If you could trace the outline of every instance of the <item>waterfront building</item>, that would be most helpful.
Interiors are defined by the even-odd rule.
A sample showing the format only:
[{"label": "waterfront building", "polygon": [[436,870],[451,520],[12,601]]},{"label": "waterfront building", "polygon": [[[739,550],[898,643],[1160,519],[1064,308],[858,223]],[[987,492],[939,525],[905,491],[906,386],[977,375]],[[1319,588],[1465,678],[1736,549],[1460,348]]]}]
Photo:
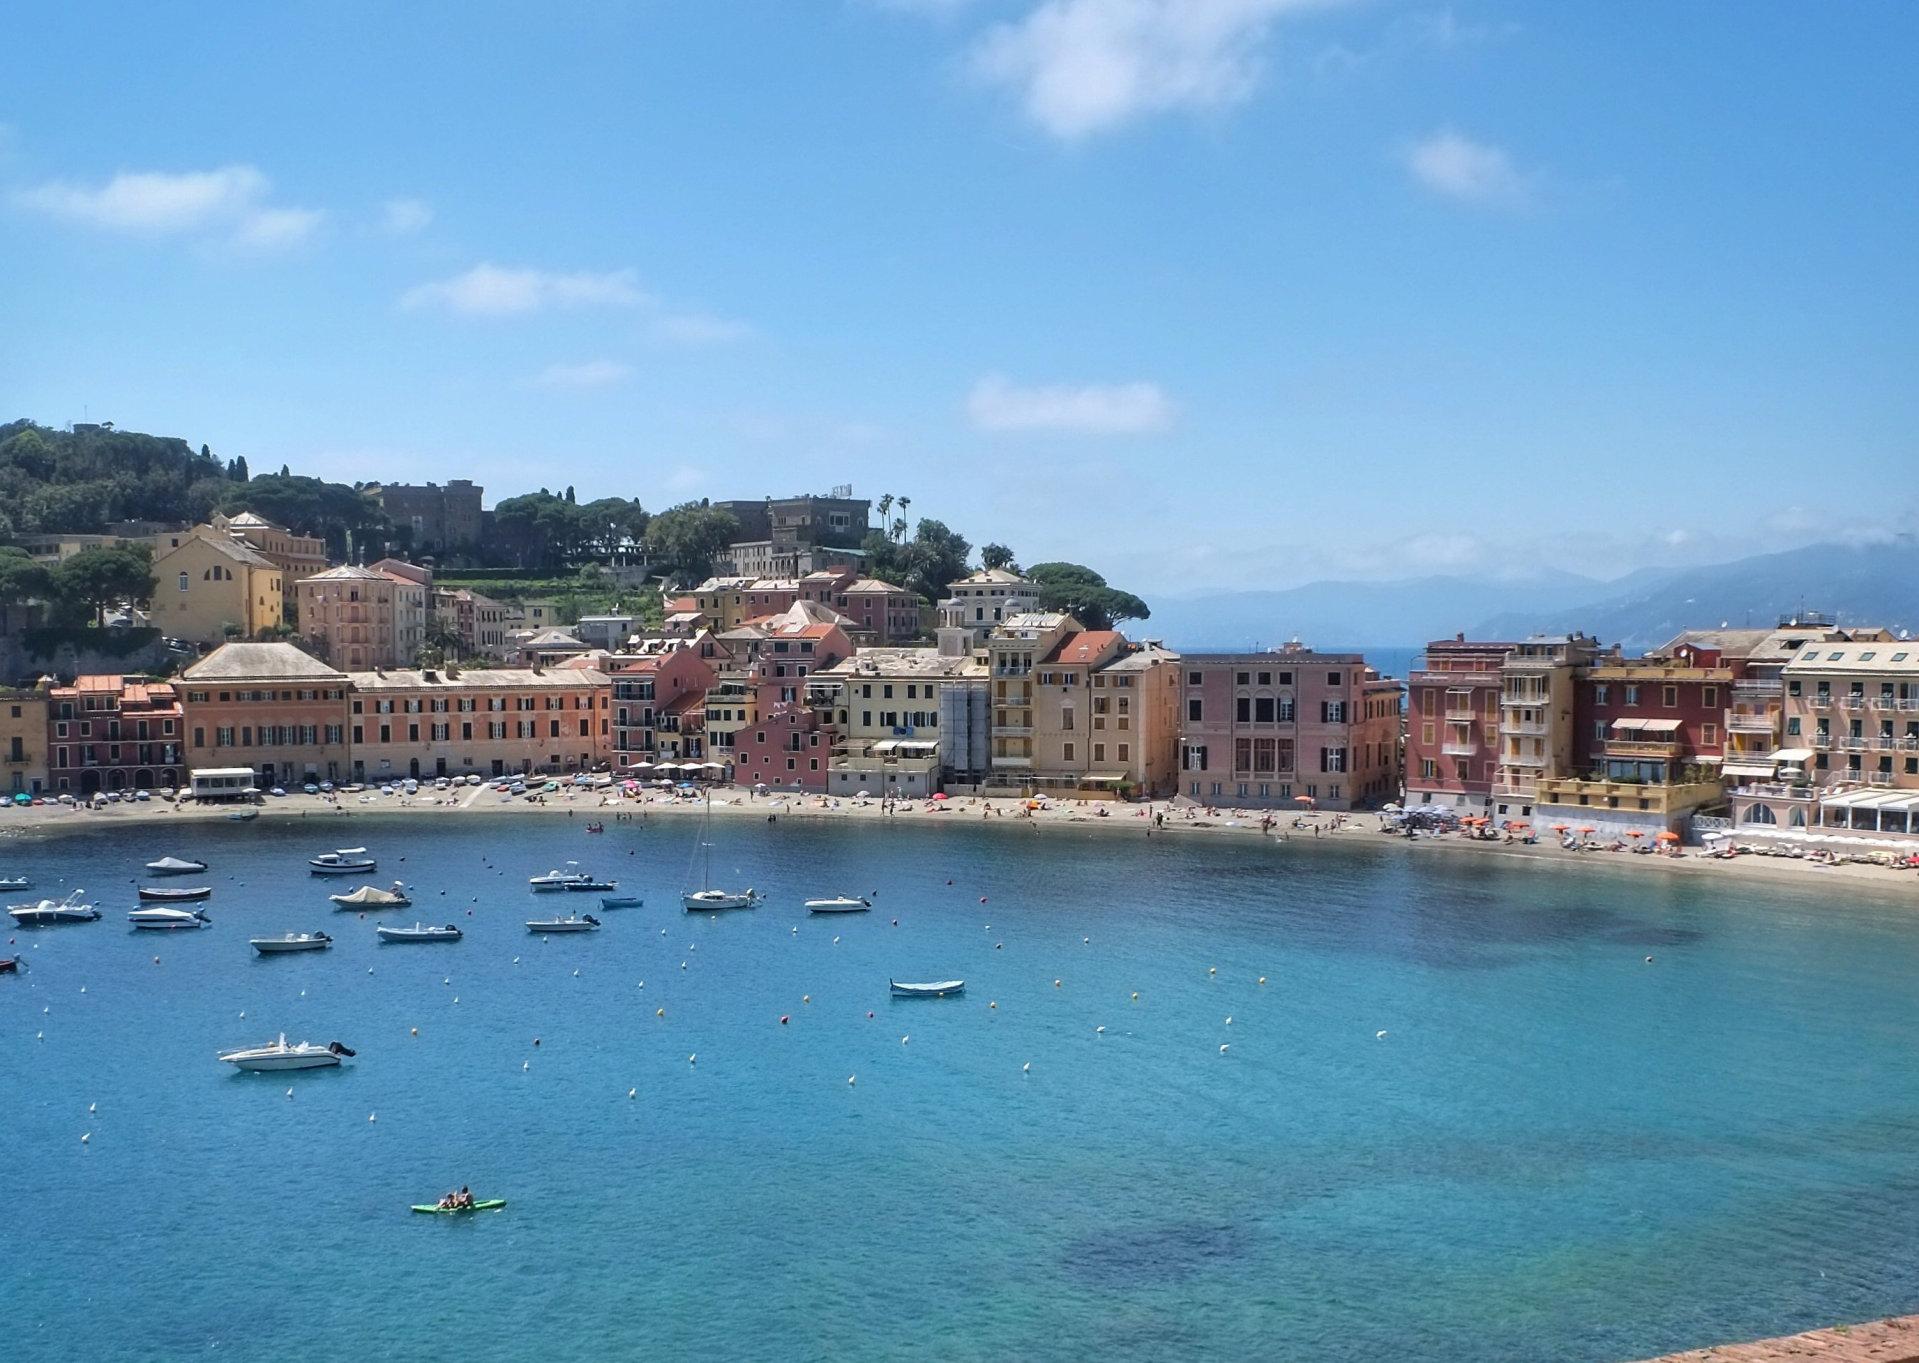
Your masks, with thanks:
[{"label": "waterfront building", "polygon": [[362,491],[377,503],[395,525],[410,532],[409,542],[413,553],[436,553],[469,548],[481,542],[483,522],[483,488],[465,479],[453,479],[442,485],[369,484]]},{"label": "waterfront building", "polygon": [[1530,818],[1534,814],[1537,781],[1541,775],[1572,771],[1575,713],[1575,671],[1598,661],[1603,654],[1596,639],[1579,633],[1564,635],[1535,635],[1513,646],[1501,663],[1500,746],[1493,781],[1493,813],[1500,821]]},{"label": "waterfront building", "polygon": [[949,596],[938,604],[938,644],[942,651],[952,653],[970,652],[983,647],[990,633],[1009,616],[1040,610],[1040,591],[1037,585],[1006,569],[980,569],[948,585]]},{"label": "waterfront building", "polygon": [[393,558],[382,558],[371,565],[372,570],[391,578],[398,586],[393,598],[395,642],[400,666],[410,665],[416,660],[425,643],[433,593],[433,575],[430,568]]},{"label": "waterfront building", "polygon": [[835,795],[857,795],[860,790],[920,799],[941,789],[949,773],[970,784],[982,780],[989,765],[990,741],[988,665],[973,655],[953,656],[931,647],[871,647],[815,672],[807,684],[807,702],[826,715],[835,733],[826,788]]},{"label": "waterfront building", "polygon": [[1438,804],[1481,815],[1489,814],[1500,748],[1502,665],[1514,642],[1468,640],[1460,633],[1452,639],[1432,641],[1409,675],[1405,765],[1406,805]]},{"label": "waterfront building", "polygon": [[709,737],[718,739],[710,718],[716,709],[752,714],[751,722],[735,722],[725,736],[726,750],[708,742],[707,758],[729,764],[736,782],[826,791],[833,733],[825,715],[808,703],[808,679],[822,669],[830,668],[853,653],[853,646],[836,613],[810,602],[797,602],[781,614],[755,621],[724,637],[737,651],[719,671],[717,699],[709,689],[706,710]]},{"label": "waterfront building", "polygon": [[1059,612],[1027,612],[1008,617],[988,638],[986,651],[991,683],[992,737],[989,783],[1021,789],[1031,781],[1035,768],[1035,720],[1034,669],[1064,638],[1081,630],[1078,620]]},{"label": "waterfront building", "polygon": [[605,764],[612,738],[612,682],[604,671],[570,667],[550,669],[400,669],[350,673],[352,779],[370,781],[469,774],[496,775],[583,771]]},{"label": "waterfront building", "polygon": [[610,660],[612,703],[611,760],[620,775],[644,778],[662,758],[661,743],[662,711],[689,696],[699,696],[703,714],[706,693],[716,676],[713,664],[689,641],[664,641],[672,646],[653,647],[643,656],[627,660]]},{"label": "waterfront building", "polygon": [[[424,636],[424,591],[417,585],[364,567],[350,565],[333,568],[296,583],[298,626],[300,634],[317,655],[344,670],[353,671],[398,666],[411,662],[419,647],[415,642],[413,654],[402,652],[402,616],[408,628]],[[411,605],[403,606],[400,598],[418,595],[421,614],[416,625]]]},{"label": "waterfront building", "polygon": [[216,514],[210,519],[213,528],[241,542],[279,568],[282,586],[282,622],[292,623],[297,610],[296,585],[298,581],[326,570],[329,565],[325,541],[321,537],[299,534],[252,512],[242,512],[229,516]]},{"label": "waterfront building", "polygon": [[1185,796],[1208,803],[1335,810],[1376,807],[1398,797],[1402,787],[1400,733],[1402,697],[1399,681],[1379,675],[1359,653],[1320,653],[1294,642],[1269,652],[1183,655],[1179,784]]},{"label": "waterfront building", "polygon": [[185,783],[181,747],[181,703],[173,684],[142,676],[81,675],[69,686],[55,686],[48,691],[48,791],[86,796],[98,791],[177,788]]},{"label": "waterfront building", "polygon": [[0,768],[5,774],[5,783],[0,789],[7,795],[41,795],[49,788],[49,696],[45,689],[8,689],[0,689]]},{"label": "waterfront building", "polygon": [[227,643],[186,669],[180,680],[186,765],[194,770],[250,768],[258,775],[260,789],[345,778],[351,761],[346,734],[349,677],[290,643]]},{"label": "waterfront building", "polygon": [[284,623],[284,581],[281,568],[241,540],[209,525],[195,527],[153,562],[156,584],[148,615],[153,626],[167,636],[207,645],[217,645],[233,638],[251,638]]}]

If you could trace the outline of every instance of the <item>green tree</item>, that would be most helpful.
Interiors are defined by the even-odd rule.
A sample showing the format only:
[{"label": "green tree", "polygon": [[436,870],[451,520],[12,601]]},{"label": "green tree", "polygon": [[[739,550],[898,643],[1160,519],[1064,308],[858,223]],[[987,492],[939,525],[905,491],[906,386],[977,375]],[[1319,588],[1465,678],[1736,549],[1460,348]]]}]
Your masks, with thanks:
[{"label": "green tree", "polygon": [[124,602],[142,606],[151,600],[155,585],[150,547],[143,545],[85,548],[57,565],[51,572],[51,589],[56,600],[89,609],[96,624],[102,623],[107,607]]},{"label": "green tree", "polygon": [[392,524],[376,502],[359,490],[347,485],[283,472],[277,475],[264,475],[230,487],[219,508],[229,514],[248,510],[300,533],[324,538],[331,556],[346,560],[355,545],[376,549],[393,534]]},{"label": "green tree", "polygon": [[1040,587],[1040,599],[1043,609],[1071,614],[1089,629],[1112,629],[1121,621],[1131,619],[1144,620],[1150,618],[1150,610],[1144,601],[1135,595],[1109,586],[1101,575],[1084,565],[1061,562],[1035,564],[1026,571],[1026,576]]},{"label": "green tree", "polygon": [[16,547],[0,547],[0,604],[19,605],[31,600],[45,600],[52,594],[52,577],[46,566],[35,561],[23,550]]},{"label": "green tree", "polygon": [[710,575],[714,561],[738,536],[740,528],[737,518],[729,511],[690,501],[668,509],[653,517],[647,527],[646,542],[654,561],[683,582],[695,582]]},{"label": "green tree", "polygon": [[1018,569],[1013,552],[1009,547],[999,543],[989,543],[981,547],[981,561],[984,568],[989,570],[1002,569],[1017,573]]}]

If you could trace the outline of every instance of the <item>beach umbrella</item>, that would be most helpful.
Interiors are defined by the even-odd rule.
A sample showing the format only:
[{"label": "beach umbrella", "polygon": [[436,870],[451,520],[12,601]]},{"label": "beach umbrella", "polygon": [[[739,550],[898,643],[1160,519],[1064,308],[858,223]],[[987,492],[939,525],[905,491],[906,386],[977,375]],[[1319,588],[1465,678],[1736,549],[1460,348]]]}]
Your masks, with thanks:
[{"label": "beach umbrella", "polygon": [[1294,796],[1295,802],[1310,805],[1314,803],[1314,797],[1305,795]]},{"label": "beach umbrella", "polygon": [[865,799],[871,799],[870,790],[862,789],[856,793],[856,798]]},{"label": "beach umbrella", "polygon": [[1596,832],[1596,827],[1588,825],[1580,827],[1578,831],[1584,834],[1590,834]]},{"label": "beach umbrella", "polygon": [[[1675,843],[1680,841],[1680,835],[1670,830],[1661,830],[1655,836],[1656,841],[1664,843]],[[1728,836],[1723,833],[1716,836]]]},{"label": "beach umbrella", "polygon": [[950,797],[944,792],[937,792],[931,798],[937,802],[944,802]]},{"label": "beach umbrella", "polygon": [[1635,829],[1627,831],[1627,836],[1634,839],[1638,839],[1644,836],[1643,831]]}]

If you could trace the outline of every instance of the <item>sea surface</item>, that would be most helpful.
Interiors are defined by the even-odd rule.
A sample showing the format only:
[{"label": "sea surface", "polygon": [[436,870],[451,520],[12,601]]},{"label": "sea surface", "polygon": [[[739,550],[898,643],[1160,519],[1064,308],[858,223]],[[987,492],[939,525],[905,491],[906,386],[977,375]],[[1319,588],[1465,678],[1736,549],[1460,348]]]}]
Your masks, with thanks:
[{"label": "sea surface", "polygon": [[[85,885],[111,914],[96,924],[13,933],[31,972],[0,978],[0,1355],[9,1360],[1204,1359],[1605,1361],[1919,1307],[1919,902],[1813,882],[1772,885],[1410,850],[1365,838],[1274,842],[979,823],[956,814],[886,823],[714,821],[714,878],[769,894],[765,908],[711,918],[679,909],[697,825],[657,818],[588,836],[582,819],[462,815],[120,829],[0,845],[0,873],[31,873],[38,893]],[[422,905],[384,918],[461,923],[456,946],[380,946],[371,919],[332,910],[306,856],[364,842]],[[210,929],[138,935],[123,920],[141,863],[167,853],[210,859]],[[602,913],[602,933],[542,940],[522,920],[596,896],[532,896],[525,879],[572,858],[613,875],[646,906]],[[240,1076],[214,1053],[279,1034],[357,1049],[339,1071]],[[407,1212],[458,1183],[511,1201],[504,1213],[450,1219]],[[337,939],[327,953],[258,959],[247,936],[320,927]],[[867,916],[809,920],[802,897],[877,892]],[[887,980],[965,977],[958,999],[891,1001]]]}]

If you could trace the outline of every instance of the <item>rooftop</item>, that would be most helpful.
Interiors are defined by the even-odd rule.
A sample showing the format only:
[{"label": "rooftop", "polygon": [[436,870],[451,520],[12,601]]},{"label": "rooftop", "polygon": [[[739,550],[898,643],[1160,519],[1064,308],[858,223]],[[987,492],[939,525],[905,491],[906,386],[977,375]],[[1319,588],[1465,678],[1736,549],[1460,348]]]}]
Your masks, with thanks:
[{"label": "rooftop", "polygon": [[558,688],[581,689],[607,684],[609,680],[605,673],[591,669],[557,668],[543,671],[528,669],[462,669],[451,675],[440,669],[398,669],[370,672],[353,672],[344,675],[358,691],[437,690],[488,690]]},{"label": "rooftop", "polygon": [[186,669],[182,675],[187,681],[339,681],[344,675],[292,644],[235,642],[223,645]]},{"label": "rooftop", "polygon": [[855,655],[814,673],[814,678],[985,677],[989,671],[987,664],[968,655],[943,655],[934,647],[861,648]]},{"label": "rooftop", "polygon": [[1089,630],[1066,636],[1043,662],[1049,663],[1078,664],[1092,664],[1108,649],[1125,643],[1124,637],[1115,630]]},{"label": "rooftop", "polygon": [[388,583],[397,580],[368,568],[354,565],[342,565],[313,575],[300,581],[307,582],[355,581],[368,581]]},{"label": "rooftop", "polygon": [[1919,644],[1906,640],[1860,643],[1828,641],[1807,643],[1786,665],[1784,671],[1787,676],[1814,674],[1849,674],[1880,676],[1919,677]]}]

